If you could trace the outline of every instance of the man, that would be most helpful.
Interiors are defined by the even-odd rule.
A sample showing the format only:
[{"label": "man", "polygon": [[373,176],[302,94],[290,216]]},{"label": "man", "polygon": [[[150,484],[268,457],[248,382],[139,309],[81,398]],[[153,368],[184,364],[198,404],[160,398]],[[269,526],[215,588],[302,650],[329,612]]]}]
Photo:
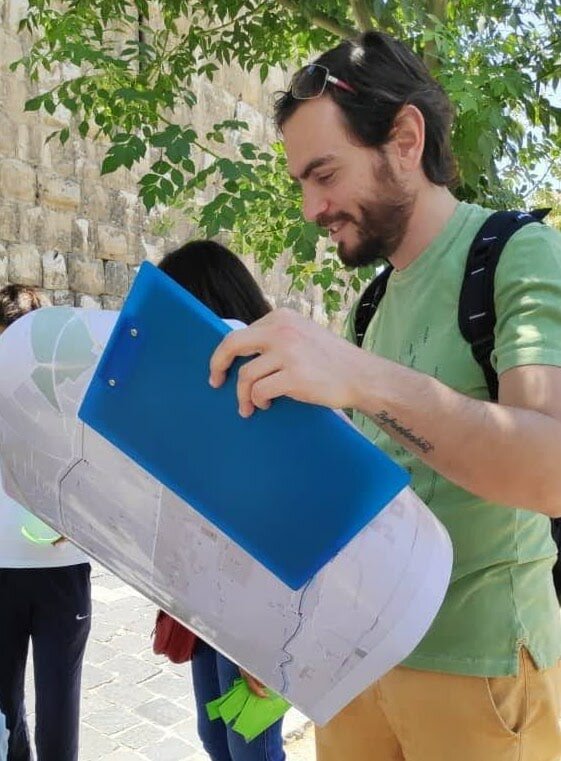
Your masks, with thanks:
[{"label": "man", "polygon": [[[240,369],[238,387],[240,415],[249,416],[283,394],[301,401],[354,410],[354,422],[383,450],[411,471],[413,488],[447,527],[454,545],[455,565],[447,597],[430,631],[408,659],[357,698],[325,727],[317,729],[318,761],[551,761],[561,758],[561,736],[558,719],[561,708],[561,623],[550,570],[556,554],[547,517],[561,515],[561,235],[534,223],[513,235],[503,253],[495,275],[496,323],[494,360],[499,379],[499,404],[490,402],[484,375],[457,327],[458,302],[468,248],[490,211],[457,201],[448,188],[455,178],[450,144],[451,108],[446,95],[408,48],[385,34],[371,31],[322,55],[316,63],[301,70],[276,105],[277,123],[283,133],[290,172],[302,187],[304,216],[329,229],[343,263],[354,267],[386,258],[394,266],[385,295],[364,337],[363,350],[286,309],[271,313],[247,329],[228,335],[212,357],[210,383],[220,387],[235,356],[257,356]],[[348,323],[348,337],[354,341],[353,312]]]},{"label": "man", "polygon": [[[38,761],[78,761],[78,747],[81,671],[86,643],[91,624],[90,564],[83,552],[61,538],[43,543],[36,543],[30,539],[49,538],[38,536],[33,520],[33,530],[26,539],[22,530],[31,522],[29,513],[6,494],[0,485],[0,712],[4,712],[9,733],[7,761],[32,761],[24,700],[25,669],[30,640],[33,646],[33,659],[35,682],[35,742]],[[0,333],[24,314],[46,305],[34,289],[11,284],[0,290]]]}]

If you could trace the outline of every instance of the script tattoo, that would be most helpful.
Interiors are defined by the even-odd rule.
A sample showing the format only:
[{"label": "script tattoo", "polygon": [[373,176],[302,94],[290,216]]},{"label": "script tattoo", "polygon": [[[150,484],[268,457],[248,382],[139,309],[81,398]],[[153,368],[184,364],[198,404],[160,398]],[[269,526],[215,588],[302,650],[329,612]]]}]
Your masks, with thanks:
[{"label": "script tattoo", "polygon": [[422,452],[427,453],[434,450],[434,445],[422,437],[417,435],[410,429],[401,424],[396,418],[392,416],[384,409],[372,417],[376,423],[383,427],[389,428],[402,436],[421,450]]}]

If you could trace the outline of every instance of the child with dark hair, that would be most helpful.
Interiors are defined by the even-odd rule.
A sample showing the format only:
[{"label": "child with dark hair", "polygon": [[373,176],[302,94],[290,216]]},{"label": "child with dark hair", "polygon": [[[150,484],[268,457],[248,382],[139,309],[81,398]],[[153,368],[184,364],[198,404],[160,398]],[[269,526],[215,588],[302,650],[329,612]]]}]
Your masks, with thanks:
[{"label": "child with dark hair", "polygon": [[[239,321],[249,324],[264,316],[271,309],[255,280],[240,259],[227,248],[213,241],[202,240],[189,242],[177,250],[166,255],[158,267],[210,308],[220,317],[228,321]],[[197,709],[198,731],[206,751],[213,761],[285,761],[281,731],[282,719],[277,722],[253,741],[247,743],[242,736],[220,721],[209,721],[205,707],[208,702],[227,692],[241,673],[254,693],[261,696],[265,695],[264,688],[256,679],[199,639],[194,650],[192,665],[193,679]]]},{"label": "child with dark hair", "polygon": [[[33,646],[36,721],[35,740],[38,761],[78,761],[80,691],[82,662],[91,622],[90,567],[87,556],[71,544],[55,535],[51,541],[36,543],[23,536],[22,529],[31,519],[29,513],[0,489],[0,713],[4,713],[9,734],[7,761],[31,761],[32,757],[24,700],[25,672],[29,643]],[[25,314],[48,304],[45,298],[30,287],[10,285],[0,290],[0,333]]]}]

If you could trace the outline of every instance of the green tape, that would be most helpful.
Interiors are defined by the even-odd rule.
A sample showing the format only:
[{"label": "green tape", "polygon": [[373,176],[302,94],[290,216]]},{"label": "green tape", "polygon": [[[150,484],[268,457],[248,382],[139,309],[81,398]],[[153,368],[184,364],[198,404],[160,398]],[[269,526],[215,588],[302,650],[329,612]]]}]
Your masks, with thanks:
[{"label": "green tape", "polygon": [[262,698],[252,693],[244,679],[237,679],[230,690],[222,696],[206,704],[206,708],[209,719],[214,720],[220,718],[248,741],[249,743],[265,731],[283,716],[291,706],[287,701],[272,691],[267,689],[268,697]]},{"label": "green tape", "polygon": [[45,536],[39,536],[30,532],[24,525],[21,529],[22,534],[27,540],[36,544],[51,544],[59,538],[61,537],[57,533],[56,535],[47,537]]}]

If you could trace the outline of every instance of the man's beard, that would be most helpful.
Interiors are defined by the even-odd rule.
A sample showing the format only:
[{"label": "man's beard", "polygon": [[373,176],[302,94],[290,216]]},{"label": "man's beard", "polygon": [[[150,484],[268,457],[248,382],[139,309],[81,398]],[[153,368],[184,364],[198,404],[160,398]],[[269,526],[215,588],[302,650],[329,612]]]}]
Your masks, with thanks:
[{"label": "man's beard", "polygon": [[327,227],[336,222],[347,222],[355,225],[359,240],[352,247],[342,242],[338,243],[338,255],[344,265],[351,267],[367,266],[391,258],[403,240],[415,201],[415,195],[406,189],[396,178],[388,162],[384,161],[374,174],[378,189],[384,187],[384,197],[380,200],[359,204],[361,215],[359,220],[344,211],[333,217],[321,217],[317,221],[320,226]]}]

